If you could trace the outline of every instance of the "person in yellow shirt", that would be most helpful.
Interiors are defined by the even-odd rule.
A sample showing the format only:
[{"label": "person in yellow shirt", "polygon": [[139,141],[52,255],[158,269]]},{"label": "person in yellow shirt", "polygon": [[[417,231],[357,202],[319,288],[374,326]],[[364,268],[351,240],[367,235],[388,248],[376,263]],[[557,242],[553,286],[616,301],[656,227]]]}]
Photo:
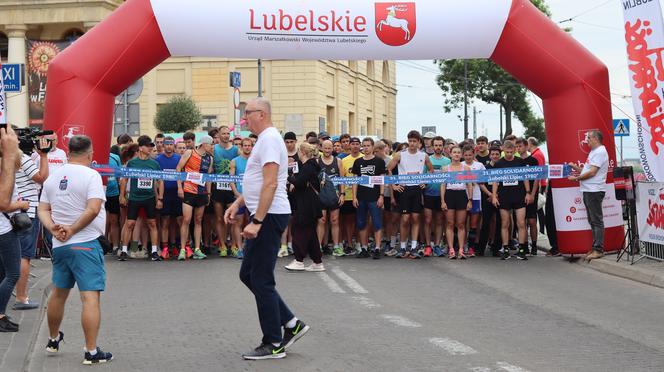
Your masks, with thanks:
[{"label": "person in yellow shirt", "polygon": [[[352,241],[353,236],[357,236],[357,232],[355,227],[356,209],[353,205],[353,195],[352,186],[346,186],[344,189],[344,203],[341,207],[340,210],[343,233],[346,243],[345,254],[353,254]],[[342,161],[342,177],[350,177],[357,176],[352,173],[352,169],[355,161],[363,156],[360,151],[361,145],[360,139],[352,136],[350,144],[350,153]]]}]

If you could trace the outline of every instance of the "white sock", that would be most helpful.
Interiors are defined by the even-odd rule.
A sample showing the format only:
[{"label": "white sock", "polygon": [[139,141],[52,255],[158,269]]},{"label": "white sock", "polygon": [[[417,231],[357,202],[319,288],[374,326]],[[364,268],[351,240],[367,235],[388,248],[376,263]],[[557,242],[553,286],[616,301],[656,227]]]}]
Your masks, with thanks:
[{"label": "white sock", "polygon": [[157,251],[157,245],[152,245],[151,251],[152,253],[156,253]]},{"label": "white sock", "polygon": [[127,245],[123,245],[122,248],[122,252],[127,253],[128,249]]},{"label": "white sock", "polygon": [[296,326],[297,322],[298,319],[295,317],[293,317],[290,321],[285,324],[285,327],[288,328],[294,328]]},{"label": "white sock", "polygon": [[278,347],[282,344],[278,343],[273,343],[271,344],[275,347]]},{"label": "white sock", "polygon": [[415,250],[417,247],[418,242],[414,240],[412,241],[411,242],[411,250]]},{"label": "white sock", "polygon": [[97,354],[97,349],[95,348],[96,349],[87,351],[91,356],[93,356]]},{"label": "white sock", "polygon": [[400,242],[400,248],[401,250],[405,250],[406,248],[406,244],[408,243],[404,242]]},{"label": "white sock", "polygon": [[291,249],[292,249],[292,242],[289,242],[287,245],[288,248]]}]

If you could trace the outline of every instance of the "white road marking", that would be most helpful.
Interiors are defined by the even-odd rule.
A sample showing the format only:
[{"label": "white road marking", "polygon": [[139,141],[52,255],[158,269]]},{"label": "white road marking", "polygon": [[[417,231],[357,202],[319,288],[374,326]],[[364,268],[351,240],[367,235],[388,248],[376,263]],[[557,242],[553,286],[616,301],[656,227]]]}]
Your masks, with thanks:
[{"label": "white road marking", "polygon": [[336,266],[333,266],[331,270],[340,279],[354,292],[360,294],[366,294],[369,292],[362,287],[359,283]]},{"label": "white road marking", "polygon": [[341,294],[346,293],[337,282],[324,272],[318,272],[317,274],[323,281],[333,293],[339,293]]},{"label": "white road marking", "polygon": [[490,372],[492,371],[491,368],[485,367],[473,367],[471,368],[468,369],[475,372]]},{"label": "white road marking", "polygon": [[361,296],[354,296],[353,299],[360,304],[365,307],[371,309],[382,307],[383,306],[377,303],[373,300],[367,297]]},{"label": "white road marking", "polygon": [[381,317],[394,324],[398,326],[413,328],[417,328],[422,327],[422,325],[416,322],[401,316],[396,315],[392,315],[382,314]]},{"label": "white road marking", "polygon": [[452,355],[465,355],[476,354],[477,352],[475,349],[460,342],[452,339],[446,338],[432,338],[428,340],[433,344],[444,350],[448,353]]},{"label": "white road marking", "polygon": [[508,372],[529,372],[528,370],[505,362],[497,362],[496,365],[501,369]]}]

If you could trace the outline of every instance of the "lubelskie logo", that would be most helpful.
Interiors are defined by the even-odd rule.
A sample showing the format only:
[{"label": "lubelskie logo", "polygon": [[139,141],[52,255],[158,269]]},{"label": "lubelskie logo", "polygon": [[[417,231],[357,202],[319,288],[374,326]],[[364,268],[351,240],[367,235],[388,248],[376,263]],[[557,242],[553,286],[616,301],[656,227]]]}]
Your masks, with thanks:
[{"label": "lubelskie logo", "polygon": [[401,46],[409,43],[415,35],[416,31],[416,4],[413,2],[383,2],[375,4],[375,9],[376,33],[379,39],[384,43],[391,46]]}]

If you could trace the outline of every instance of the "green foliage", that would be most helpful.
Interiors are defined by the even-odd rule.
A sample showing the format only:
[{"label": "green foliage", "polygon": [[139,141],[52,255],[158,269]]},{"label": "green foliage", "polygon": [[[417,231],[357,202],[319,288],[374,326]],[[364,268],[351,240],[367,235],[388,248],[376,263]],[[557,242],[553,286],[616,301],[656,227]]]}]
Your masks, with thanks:
[{"label": "green foliage", "polygon": [[[521,121],[526,129],[525,136],[532,136],[543,142],[545,141],[544,120],[535,116],[528,102],[528,90],[509,74],[491,60],[436,60],[441,73],[436,78],[436,82],[444,93],[444,109],[446,113],[464,106],[464,89],[466,82],[464,78],[464,61],[467,65],[467,72],[468,100],[477,99],[489,103],[496,103],[501,105],[505,112],[505,129],[504,136],[512,133],[511,119],[513,114]],[[548,16],[552,15],[544,0],[531,0],[532,3]]]},{"label": "green foliage", "polygon": [[154,125],[160,132],[167,133],[181,133],[196,129],[201,124],[202,118],[200,110],[195,103],[190,97],[182,96],[177,96],[172,98],[164,105],[159,108],[155,117]]}]

